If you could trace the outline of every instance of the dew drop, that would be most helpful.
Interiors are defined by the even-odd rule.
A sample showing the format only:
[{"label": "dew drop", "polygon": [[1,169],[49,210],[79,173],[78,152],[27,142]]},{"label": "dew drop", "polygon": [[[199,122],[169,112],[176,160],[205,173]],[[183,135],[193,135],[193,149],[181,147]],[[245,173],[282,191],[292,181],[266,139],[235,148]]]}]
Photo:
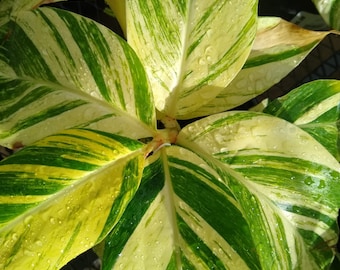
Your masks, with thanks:
[{"label": "dew drop", "polygon": [[324,180],[320,180],[318,187],[320,189],[322,189],[326,187],[326,184]]},{"label": "dew drop", "polygon": [[12,240],[16,241],[18,238],[18,234],[17,233],[13,233],[12,236]]},{"label": "dew drop", "polygon": [[38,239],[35,243],[35,245],[39,246],[40,247],[44,246],[43,245],[43,242],[39,240]]},{"label": "dew drop", "polygon": [[198,64],[204,66],[202,65],[206,65],[206,63],[205,59],[201,57],[201,58],[198,59]]},{"label": "dew drop", "polygon": [[304,182],[305,184],[309,186],[313,184],[315,182],[309,177],[305,179]]},{"label": "dew drop", "polygon": [[51,217],[49,221],[50,221],[51,224],[56,224],[56,219],[52,217]]},{"label": "dew drop", "polygon": [[23,253],[24,253],[24,255],[29,257],[33,257],[37,254],[36,253],[28,249],[25,249]]},{"label": "dew drop", "polygon": [[30,223],[33,218],[32,216],[29,216],[24,219],[24,224],[28,227],[32,226],[31,225]]}]

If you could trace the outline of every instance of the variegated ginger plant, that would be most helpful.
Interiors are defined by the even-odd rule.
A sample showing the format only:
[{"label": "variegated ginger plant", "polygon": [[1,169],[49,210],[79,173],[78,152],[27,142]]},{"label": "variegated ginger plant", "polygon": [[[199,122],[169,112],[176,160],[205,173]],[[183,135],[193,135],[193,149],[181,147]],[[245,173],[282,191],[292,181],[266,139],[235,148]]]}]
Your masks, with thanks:
[{"label": "variegated ginger plant", "polygon": [[[258,18],[256,0],[190,1],[109,1],[123,27],[127,42],[102,25],[81,16],[62,10],[39,6],[40,0],[15,1],[3,0],[0,4],[0,144],[10,148],[20,145],[26,146],[0,163],[0,269],[57,269],[82,252],[95,246],[106,269],[327,269],[334,259],[338,230],[336,219],[340,205],[340,174],[337,125],[340,94],[340,82],[335,80],[316,81],[302,86],[286,96],[272,102],[261,111],[225,111],[246,102],[264,91],[288,74],[328,33],[307,31],[276,18]],[[204,117],[181,128],[175,119],[190,119],[196,117]],[[157,119],[163,122],[165,129],[157,129]]]}]

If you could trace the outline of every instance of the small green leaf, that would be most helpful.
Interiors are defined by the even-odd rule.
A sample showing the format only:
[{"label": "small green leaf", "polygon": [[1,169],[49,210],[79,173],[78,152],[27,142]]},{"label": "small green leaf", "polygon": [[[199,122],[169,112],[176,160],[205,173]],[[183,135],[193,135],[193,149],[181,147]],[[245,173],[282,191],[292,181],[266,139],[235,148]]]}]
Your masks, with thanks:
[{"label": "small green leaf", "polygon": [[336,158],[340,161],[339,144],[339,125],[338,127],[339,117],[340,91],[340,82],[336,80],[318,80],[303,85],[291,91],[286,95],[271,102],[264,108],[264,112],[280,117],[295,124],[313,136],[317,140]]},{"label": "small green leaf", "polygon": [[0,242],[1,246],[0,261],[0,269],[54,269],[61,267],[73,258],[101,241],[117,222],[139,185],[144,161],[143,145],[137,141],[111,134],[83,129],[72,129],[45,138],[7,158],[0,163],[0,181],[1,185],[0,198]]}]

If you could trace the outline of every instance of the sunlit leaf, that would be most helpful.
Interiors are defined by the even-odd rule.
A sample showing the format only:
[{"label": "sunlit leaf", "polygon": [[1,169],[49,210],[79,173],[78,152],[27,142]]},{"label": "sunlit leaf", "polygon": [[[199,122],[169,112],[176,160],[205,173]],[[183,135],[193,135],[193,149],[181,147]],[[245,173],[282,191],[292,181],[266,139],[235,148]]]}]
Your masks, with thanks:
[{"label": "sunlit leaf", "polygon": [[135,54],[123,40],[108,29],[86,18],[57,9],[42,8],[32,11],[23,11],[1,28],[3,42],[0,53],[0,82],[1,86],[0,101],[0,136],[1,144],[11,147],[13,143],[19,141],[26,144],[63,129],[78,126],[82,126],[117,133],[134,138],[150,136],[155,124],[155,115],[152,100],[152,94],[149,89],[145,71]]},{"label": "sunlit leaf", "polygon": [[219,175],[202,159],[193,153],[180,147],[172,146],[165,151],[150,164],[146,167],[140,188],[124,213],[122,218],[106,240],[103,259],[103,270],[120,268],[129,269],[190,269],[194,268],[213,269],[222,269],[226,268],[237,269],[259,269],[259,264],[255,250],[255,246],[251,238],[251,233],[234,198],[229,189],[221,180]]},{"label": "sunlit leaf", "polygon": [[339,115],[340,93],[340,82],[336,80],[318,80],[303,85],[291,91],[286,95],[271,102],[268,106],[264,108],[264,112],[277,116],[295,124],[310,134],[322,144],[333,156],[339,160]]},{"label": "sunlit leaf", "polygon": [[[275,117],[253,112],[229,112],[208,117],[189,125],[181,131],[177,142],[199,154],[222,171],[230,169],[244,177],[226,180],[231,191],[242,208],[246,220],[252,231],[252,237],[255,243],[262,269],[270,269],[274,268],[285,269],[324,269],[330,264],[334,256],[333,247],[337,241],[337,225],[336,220],[340,203],[338,192],[340,188],[340,168],[336,159],[312,137],[307,133],[290,123]],[[213,156],[215,160],[211,161],[209,156]],[[218,163],[226,164],[225,168]]]},{"label": "sunlit leaf", "polygon": [[288,73],[294,69],[329,32],[319,32],[306,30],[276,17],[259,17],[259,21],[256,38],[250,54],[245,64],[233,81],[210,102],[206,104],[194,113],[193,116],[201,116],[224,111],[238,106],[254,98],[265,91],[285,77]]},{"label": "sunlit leaf", "polygon": [[45,138],[9,157],[0,163],[0,243],[1,247],[0,258],[0,269],[54,269],[62,266],[79,254],[103,239],[119,219],[128,203],[133,196],[139,185],[144,161],[143,145],[136,141],[115,135],[83,129],[71,129],[58,134]]},{"label": "sunlit leaf", "polygon": [[[188,118],[192,112],[215,97],[235,76],[241,68],[249,53],[255,35],[257,16],[257,0],[237,1],[167,1],[154,0],[152,1],[126,1],[127,40],[140,58],[148,74],[154,95],[156,108],[164,114],[177,118]],[[229,22],[227,18],[231,18]]]}]

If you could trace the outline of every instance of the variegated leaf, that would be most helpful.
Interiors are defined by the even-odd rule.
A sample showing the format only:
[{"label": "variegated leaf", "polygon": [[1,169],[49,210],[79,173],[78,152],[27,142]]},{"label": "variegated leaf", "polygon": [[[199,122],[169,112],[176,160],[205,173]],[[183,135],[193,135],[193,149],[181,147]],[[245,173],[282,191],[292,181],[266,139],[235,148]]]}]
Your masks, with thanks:
[{"label": "variegated leaf", "polygon": [[90,20],[72,13],[56,9],[43,8],[32,11],[23,11],[1,28],[3,42],[0,53],[0,82],[1,86],[0,97],[0,143],[10,147],[14,143],[19,141],[26,144],[57,131],[76,126],[82,126],[117,133],[134,138],[151,136],[155,125],[155,116],[152,95],[149,89],[147,77],[142,65],[133,51],[123,40],[108,29]]},{"label": "variegated leaf", "polygon": [[257,16],[257,0],[239,1],[198,1],[192,0],[175,2],[171,1],[151,0],[153,1],[126,1],[127,40],[136,52],[145,67],[149,77],[154,95],[156,108],[166,115],[179,119],[189,118],[192,112],[215,97],[232,80],[242,67],[249,53],[255,35]]},{"label": "variegated leaf", "polygon": [[0,269],[58,269],[79,254],[103,239],[119,219],[128,203],[133,196],[139,185],[142,174],[144,159],[143,145],[137,141],[106,133],[84,129],[71,129],[45,138],[7,158],[0,163],[0,243],[1,247],[0,258]]},{"label": "variegated leaf", "polygon": [[[210,166],[214,166],[220,175],[232,169],[237,176],[227,179],[222,177],[240,205],[246,221],[252,232],[252,238],[255,243],[262,269],[297,269],[326,269],[334,257],[333,245],[337,242],[337,225],[336,220],[340,203],[339,195],[340,185],[340,167],[336,159],[311,136],[296,126],[276,117],[254,112],[229,112],[208,117],[187,126],[179,134],[178,143],[196,152],[208,162]],[[213,160],[208,156],[214,156]]]},{"label": "variegated leaf", "polygon": [[319,32],[307,30],[299,27],[282,19],[274,17],[259,17],[259,22],[254,45],[250,54],[245,64],[242,69],[231,83],[212,100],[193,113],[193,116],[198,116],[207,115],[228,110],[236,107],[254,98],[268,89],[283,78],[299,64],[310,52],[329,32]]},{"label": "variegated leaf", "polygon": [[255,246],[251,236],[251,232],[233,195],[217,173],[202,159],[193,153],[183,148],[172,146],[155,158],[145,169],[140,188],[124,213],[122,218],[106,239],[103,255],[103,270],[115,269],[260,269]]},{"label": "variegated leaf", "polygon": [[51,3],[60,1],[64,1],[62,0],[27,0],[23,1],[19,0],[1,0],[0,9],[0,26],[6,23],[10,20],[11,17],[15,16],[20,12],[25,10],[25,11],[34,9],[43,4]]},{"label": "variegated leaf", "polygon": [[335,158],[340,159],[339,148],[339,116],[340,94],[340,81],[334,80],[318,80],[303,85],[291,91],[286,95],[271,102],[265,107],[263,111],[284,119],[297,125],[310,134],[324,146]]},{"label": "variegated leaf", "polygon": [[325,21],[334,29],[340,30],[340,1],[338,0],[312,0],[319,12]]}]

